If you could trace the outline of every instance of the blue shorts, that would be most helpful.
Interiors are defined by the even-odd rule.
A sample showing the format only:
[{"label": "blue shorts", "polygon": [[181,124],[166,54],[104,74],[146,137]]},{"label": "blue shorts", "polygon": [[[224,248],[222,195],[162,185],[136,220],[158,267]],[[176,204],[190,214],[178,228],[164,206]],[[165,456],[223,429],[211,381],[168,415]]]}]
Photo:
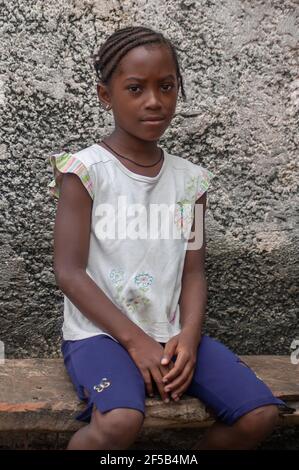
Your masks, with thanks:
[{"label": "blue shorts", "polygon": [[[143,377],[140,371],[127,351],[122,345],[106,335],[102,334],[76,341],[63,340],[61,348],[65,366],[79,398],[87,402],[87,406],[85,410],[75,417],[78,421],[90,422],[92,411],[94,405],[102,413],[118,408],[131,408],[139,410],[145,415],[145,401],[147,393]],[[199,399],[212,411],[216,418],[227,424],[231,425],[243,415],[256,408],[266,405],[286,406],[284,402],[274,396],[266,384],[256,376],[254,372],[223,344],[207,335],[203,335],[197,351],[197,362],[192,380],[185,394]],[[84,389],[88,390],[88,399],[84,393]]]}]

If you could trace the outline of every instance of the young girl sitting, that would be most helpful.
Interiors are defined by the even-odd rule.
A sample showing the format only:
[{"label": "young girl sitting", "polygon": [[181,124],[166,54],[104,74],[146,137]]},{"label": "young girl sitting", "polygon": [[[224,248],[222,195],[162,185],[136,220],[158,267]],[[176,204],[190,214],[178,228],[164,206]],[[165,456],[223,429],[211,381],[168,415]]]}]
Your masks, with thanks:
[{"label": "young girl sitting", "polygon": [[[185,393],[198,398],[213,411],[216,421],[208,430],[197,448],[206,449],[253,449],[271,433],[277,421],[279,405],[284,405],[239,357],[222,344],[202,332],[207,300],[207,283],[205,275],[205,247],[204,218],[209,184],[214,175],[208,169],[175,155],[158,146],[158,141],[170,124],[175,112],[179,90],[185,95],[182,78],[175,48],[169,39],[147,27],[127,27],[116,31],[102,45],[94,59],[98,82],[97,89],[99,100],[106,110],[112,109],[115,127],[110,135],[75,153],[59,153],[49,157],[55,177],[49,186],[50,193],[58,198],[54,235],[54,267],[57,284],[64,294],[64,314],[62,351],[66,368],[80,399],[87,401],[86,409],[76,418],[88,423],[72,436],[67,449],[126,449],[134,443],[142,427],[145,411],[145,399],[157,390],[164,401],[177,400]],[[162,227],[154,221],[157,207],[162,211]],[[165,229],[167,225],[173,229],[171,237]]]}]

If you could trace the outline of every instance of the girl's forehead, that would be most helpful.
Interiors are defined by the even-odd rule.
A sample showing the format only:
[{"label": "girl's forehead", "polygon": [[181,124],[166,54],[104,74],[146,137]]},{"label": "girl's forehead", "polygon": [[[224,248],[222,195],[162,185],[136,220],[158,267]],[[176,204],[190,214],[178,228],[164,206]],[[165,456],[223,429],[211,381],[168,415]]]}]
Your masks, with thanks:
[{"label": "girl's forehead", "polygon": [[139,46],[132,49],[122,58],[117,67],[117,74],[119,78],[124,79],[137,74],[141,76],[149,75],[167,75],[171,74],[176,75],[175,63],[170,50],[166,45],[147,45],[145,46]]}]

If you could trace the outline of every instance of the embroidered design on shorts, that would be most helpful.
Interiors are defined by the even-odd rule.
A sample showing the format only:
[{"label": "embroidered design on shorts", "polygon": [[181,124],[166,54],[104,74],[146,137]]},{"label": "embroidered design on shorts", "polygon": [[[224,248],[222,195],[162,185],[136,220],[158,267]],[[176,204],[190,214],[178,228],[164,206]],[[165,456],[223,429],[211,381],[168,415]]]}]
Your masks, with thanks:
[{"label": "embroidered design on shorts", "polygon": [[107,378],[103,378],[100,383],[101,384],[95,385],[94,385],[93,389],[97,391],[98,393],[102,392],[105,388],[108,388],[111,384],[111,383]]}]

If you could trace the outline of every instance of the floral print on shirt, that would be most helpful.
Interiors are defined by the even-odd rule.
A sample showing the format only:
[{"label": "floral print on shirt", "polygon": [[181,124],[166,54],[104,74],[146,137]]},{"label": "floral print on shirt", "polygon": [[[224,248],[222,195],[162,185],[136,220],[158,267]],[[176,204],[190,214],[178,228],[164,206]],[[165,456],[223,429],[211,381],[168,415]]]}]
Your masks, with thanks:
[{"label": "floral print on shirt", "polygon": [[152,276],[147,273],[141,273],[137,275],[136,275],[134,280],[137,286],[139,286],[143,289],[148,290],[148,286],[152,284],[153,280],[153,276]]},{"label": "floral print on shirt", "polygon": [[192,175],[187,182],[186,189],[185,197],[182,199],[176,202],[176,208],[175,213],[174,220],[176,227],[180,230],[191,227],[193,220],[193,207],[195,200],[196,189],[198,182],[198,178]]},{"label": "floral print on shirt", "polygon": [[176,202],[176,207],[174,219],[175,225],[180,231],[186,230],[185,234],[187,234],[192,225],[193,221],[193,210],[195,203],[202,195],[208,188],[210,179],[214,177],[213,173],[206,169],[202,169],[202,176],[191,176],[187,181],[184,198]]},{"label": "floral print on shirt", "polygon": [[142,272],[137,274],[134,278],[134,282],[137,287],[134,292],[134,289],[131,297],[127,297],[123,295],[123,290],[125,286],[124,281],[124,271],[119,268],[115,268],[110,271],[109,276],[111,280],[115,287],[116,293],[116,300],[128,311],[132,314],[139,313],[140,307],[148,306],[151,302],[150,299],[144,294],[149,291],[150,287],[154,280],[153,276],[148,273]]},{"label": "floral print on shirt", "polygon": [[113,283],[114,284],[118,285],[119,284],[124,280],[124,271],[120,269],[112,269],[110,272],[109,276]]}]

